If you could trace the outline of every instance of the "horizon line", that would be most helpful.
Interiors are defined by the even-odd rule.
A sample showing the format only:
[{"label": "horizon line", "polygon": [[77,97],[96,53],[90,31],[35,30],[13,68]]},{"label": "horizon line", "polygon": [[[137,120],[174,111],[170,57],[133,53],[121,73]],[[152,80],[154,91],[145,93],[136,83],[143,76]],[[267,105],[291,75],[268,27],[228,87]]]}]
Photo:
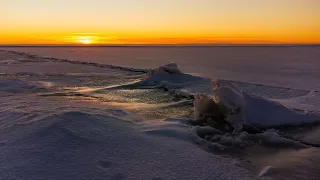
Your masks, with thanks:
[{"label": "horizon line", "polygon": [[285,46],[320,46],[320,43],[313,43],[309,44],[305,43],[295,43],[291,44],[287,43],[266,43],[258,44],[260,43],[255,44],[251,43],[210,43],[206,44],[206,43],[201,44],[195,43],[192,43],[188,44],[0,44],[0,47],[180,47],[178,46],[185,47],[209,47],[230,46],[238,46],[242,47],[249,46]]}]

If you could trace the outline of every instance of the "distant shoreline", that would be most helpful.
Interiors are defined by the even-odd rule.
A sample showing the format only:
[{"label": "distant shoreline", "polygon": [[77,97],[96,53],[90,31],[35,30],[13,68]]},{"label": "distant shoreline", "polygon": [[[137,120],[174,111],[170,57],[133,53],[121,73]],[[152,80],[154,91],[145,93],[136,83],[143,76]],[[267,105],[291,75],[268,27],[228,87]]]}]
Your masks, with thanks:
[{"label": "distant shoreline", "polygon": [[88,45],[60,44],[0,44],[0,47],[320,47],[320,44],[96,44]]}]

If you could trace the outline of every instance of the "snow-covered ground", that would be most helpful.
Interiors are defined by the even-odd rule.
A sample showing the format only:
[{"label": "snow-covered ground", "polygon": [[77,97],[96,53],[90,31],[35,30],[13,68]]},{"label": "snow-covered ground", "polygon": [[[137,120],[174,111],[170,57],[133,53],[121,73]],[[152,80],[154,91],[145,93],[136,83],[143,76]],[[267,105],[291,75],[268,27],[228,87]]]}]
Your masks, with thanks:
[{"label": "snow-covered ground", "polygon": [[214,80],[185,73],[179,69],[178,64],[173,63],[156,67],[152,70],[135,68],[126,68],[94,62],[72,61],[67,59],[49,58],[13,51],[0,51],[0,179],[273,179],[316,179],[320,177],[320,167],[316,164],[320,159],[317,140],[320,135],[317,124],[320,120],[318,109],[319,103],[314,99],[319,98],[316,90],[285,88],[225,80]]}]

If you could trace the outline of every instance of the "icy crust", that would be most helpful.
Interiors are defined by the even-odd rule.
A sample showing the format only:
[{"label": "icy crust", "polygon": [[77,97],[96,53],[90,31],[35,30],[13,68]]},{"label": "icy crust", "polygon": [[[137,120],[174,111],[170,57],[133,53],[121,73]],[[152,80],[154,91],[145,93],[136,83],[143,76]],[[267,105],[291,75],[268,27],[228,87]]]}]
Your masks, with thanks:
[{"label": "icy crust", "polygon": [[[15,61],[19,61],[19,63],[34,62],[59,62],[73,64],[79,65],[83,65],[97,67],[113,69],[118,70],[131,72],[144,73],[148,72],[148,69],[141,69],[126,67],[118,66],[114,65],[102,64],[93,62],[75,61],[67,59],[63,59],[48,57],[44,57],[28,53],[24,52],[12,51],[8,51],[0,50],[3,52],[9,53],[18,56],[23,57],[25,58],[19,58],[19,60],[15,60]],[[7,65],[7,61],[2,63],[6,63]]]},{"label": "icy crust", "polygon": [[290,109],[277,102],[257,96],[250,95],[250,94],[241,90],[232,82],[225,80],[213,80],[194,76],[182,73],[182,72],[174,62],[149,71],[145,77],[138,83],[139,85],[154,86],[158,86],[167,90],[175,96],[193,98],[194,100],[194,113],[196,121],[204,121],[207,119],[223,119],[235,126],[240,125],[244,123],[261,127],[268,127],[286,125],[297,125],[307,123],[320,122],[320,115],[315,113],[307,112],[301,112]]},{"label": "icy crust", "polygon": [[211,88],[209,85],[211,81],[210,79],[202,78],[188,74],[183,73],[174,62],[169,64],[165,65],[149,71],[146,75],[138,84],[144,86],[158,86],[166,90],[170,93],[175,96],[182,97],[192,97],[198,93],[211,93]]},{"label": "icy crust", "polygon": [[218,112],[211,112],[214,111],[219,111],[225,118],[229,123],[234,124],[245,123],[262,127],[267,127],[285,125],[297,125],[306,123],[310,123],[319,122],[320,118],[319,114],[308,112],[299,112],[288,108],[276,102],[260,97],[253,96],[249,94],[238,89],[235,85],[230,82],[223,80],[214,80],[213,83],[213,90],[212,95],[205,94],[197,95],[195,97],[194,106],[196,119],[202,118],[208,115],[216,114]]},{"label": "icy crust", "polygon": [[290,108],[297,109],[307,109],[311,111],[318,112],[320,111],[320,92],[312,90],[306,94],[305,95],[293,97],[285,99],[275,99],[275,101],[279,102]]},{"label": "icy crust", "polygon": [[34,91],[45,90],[45,88],[39,84],[37,83],[32,83],[20,80],[14,79],[10,80],[0,80],[0,92],[13,93],[20,93]]},{"label": "icy crust", "polygon": [[207,147],[211,150],[225,151],[233,149],[238,149],[236,150],[242,149],[259,144],[259,145],[263,145],[267,147],[286,148],[295,148],[299,149],[308,147],[309,146],[301,143],[301,142],[281,136],[281,135],[277,130],[270,129],[264,132],[254,134],[250,134],[245,131],[239,132],[235,131],[228,133],[223,132],[217,129],[210,126],[195,126],[191,128],[191,133],[198,143]]},{"label": "icy crust", "polygon": [[176,63],[172,62],[172,63],[166,65],[160,66],[157,68],[149,71],[148,74],[148,75],[152,75],[157,73],[158,75],[159,73],[166,74],[182,74],[181,70],[178,67]]},{"label": "icy crust", "polygon": [[202,78],[183,73],[179,70],[177,65],[174,63],[169,63],[171,64],[164,65],[152,70],[149,70],[145,77],[144,77],[140,83],[142,85],[163,85],[166,87],[167,84],[167,88],[174,89],[179,89],[186,86],[192,82],[194,83],[194,82],[202,79]]},{"label": "icy crust", "polygon": [[242,91],[238,89],[235,85],[228,81],[222,80],[214,80],[212,81],[213,93],[213,99],[215,103],[222,106],[227,110],[228,110],[232,113],[239,111],[245,107],[245,100]]},{"label": "icy crust", "polygon": [[320,115],[316,113],[295,111],[284,106],[279,103],[259,97],[253,97],[248,94],[244,93],[245,101],[246,101],[246,105],[243,112],[248,123],[253,124],[265,126],[293,125],[298,125],[307,123],[311,123],[320,122]]}]

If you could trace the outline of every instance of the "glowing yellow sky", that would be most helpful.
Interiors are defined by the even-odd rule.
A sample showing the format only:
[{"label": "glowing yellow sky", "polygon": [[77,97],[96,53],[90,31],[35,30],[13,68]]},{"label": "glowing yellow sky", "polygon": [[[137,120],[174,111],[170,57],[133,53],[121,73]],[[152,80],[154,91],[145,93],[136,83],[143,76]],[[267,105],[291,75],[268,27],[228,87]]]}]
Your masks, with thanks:
[{"label": "glowing yellow sky", "polygon": [[0,44],[123,44],[154,44],[191,43],[320,43],[320,0],[0,0]]}]

